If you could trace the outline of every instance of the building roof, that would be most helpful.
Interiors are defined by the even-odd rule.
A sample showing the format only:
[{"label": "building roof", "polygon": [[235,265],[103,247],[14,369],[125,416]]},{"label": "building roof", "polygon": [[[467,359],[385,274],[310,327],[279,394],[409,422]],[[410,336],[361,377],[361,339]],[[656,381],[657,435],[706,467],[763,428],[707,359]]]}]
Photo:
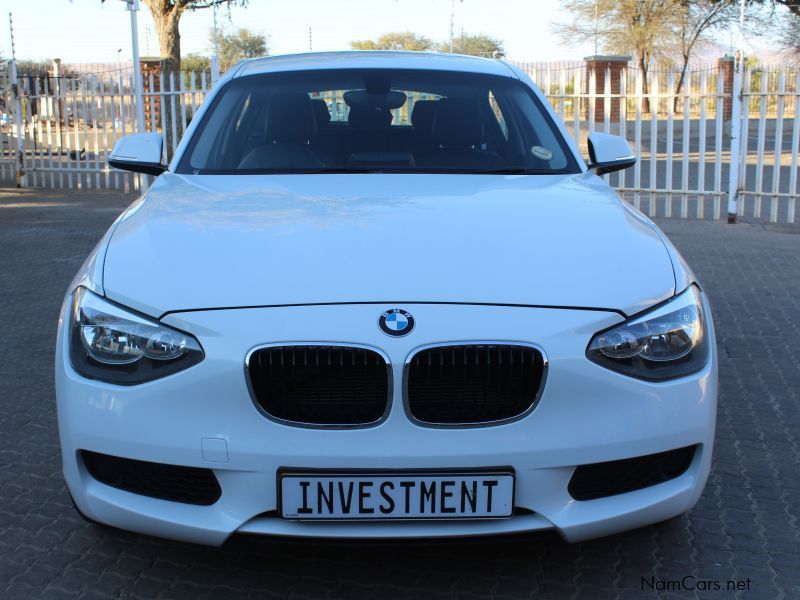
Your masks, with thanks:
[{"label": "building roof", "polygon": [[433,52],[389,51],[342,51],[338,52],[322,52],[282,55],[247,60],[242,63],[235,76],[238,77],[271,72],[280,72],[306,70],[335,69],[392,68],[399,69],[419,69],[466,72],[513,77],[514,73],[505,63],[499,60],[454,54]]}]

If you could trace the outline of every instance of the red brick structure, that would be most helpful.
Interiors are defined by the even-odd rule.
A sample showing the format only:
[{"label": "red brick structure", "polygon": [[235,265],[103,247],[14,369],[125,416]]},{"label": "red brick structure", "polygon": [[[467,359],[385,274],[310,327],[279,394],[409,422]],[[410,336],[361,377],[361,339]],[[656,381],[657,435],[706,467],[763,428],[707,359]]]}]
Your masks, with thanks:
[{"label": "red brick structure", "polygon": [[717,60],[718,68],[718,77],[722,77],[723,81],[723,120],[730,120],[732,116],[734,75],[735,63],[734,58],[729,56],[725,56]]},{"label": "red brick structure", "polygon": [[[159,57],[140,57],[140,63],[143,92],[145,94],[144,103],[145,125],[146,132],[152,130],[151,124],[154,120],[157,128],[160,127],[161,113],[161,100],[160,96],[147,96],[147,94],[160,92],[160,82],[159,77],[163,69],[163,60]],[[150,89],[150,77],[151,73],[153,77],[153,89]]]},{"label": "red brick structure", "polygon": [[[621,92],[621,78],[625,76],[625,70],[631,58],[630,56],[607,55],[595,55],[583,58],[586,64],[586,79],[585,84],[587,92],[591,94],[593,90],[599,97],[595,99],[594,114],[594,123],[602,123],[605,118],[605,101],[602,97],[605,91],[607,73],[610,78],[610,94],[618,96]],[[621,102],[619,97],[611,97],[609,104],[610,122],[619,122]],[[589,120],[591,104],[588,100],[585,104],[585,117]],[[593,73],[595,81],[596,91],[590,88]]]}]

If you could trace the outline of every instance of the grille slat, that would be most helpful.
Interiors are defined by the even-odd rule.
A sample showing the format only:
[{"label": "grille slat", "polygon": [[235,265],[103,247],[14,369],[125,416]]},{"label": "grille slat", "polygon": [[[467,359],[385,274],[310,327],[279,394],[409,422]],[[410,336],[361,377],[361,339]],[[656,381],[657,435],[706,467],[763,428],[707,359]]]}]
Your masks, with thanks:
[{"label": "grille slat", "polygon": [[544,379],[545,361],[541,352],[530,346],[490,344],[444,346],[424,349],[412,357],[407,366],[406,383],[408,409],[412,417],[421,422],[446,425],[490,423],[514,418],[527,412],[536,402]]},{"label": "grille slat", "polygon": [[253,392],[259,406],[272,417],[301,424],[328,426],[362,425],[379,421],[385,414],[389,399],[389,372],[386,360],[377,352],[364,348],[344,346],[280,346],[257,349],[250,358],[248,371]]}]

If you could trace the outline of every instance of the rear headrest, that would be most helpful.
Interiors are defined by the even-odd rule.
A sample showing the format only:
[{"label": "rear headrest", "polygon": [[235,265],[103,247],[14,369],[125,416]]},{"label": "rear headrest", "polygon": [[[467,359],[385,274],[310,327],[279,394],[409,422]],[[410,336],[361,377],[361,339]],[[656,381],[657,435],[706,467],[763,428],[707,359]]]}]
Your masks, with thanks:
[{"label": "rear headrest", "polygon": [[414,104],[411,116],[411,123],[414,128],[431,132],[437,107],[438,101],[434,100],[417,100]]},{"label": "rear headrest", "polygon": [[312,108],[317,126],[318,128],[325,127],[331,120],[331,116],[326,102],[322,99],[312,99]]},{"label": "rear headrest", "polygon": [[277,93],[272,95],[268,106],[266,122],[267,140],[271,142],[296,142],[303,143],[307,141],[314,135],[315,129],[311,100],[307,94],[300,92],[296,93]]},{"label": "rear headrest", "polygon": [[351,106],[348,117],[348,124],[352,127],[368,129],[378,129],[385,128],[390,126],[393,118],[392,114],[388,108],[378,107],[356,106]]},{"label": "rear headrest", "polygon": [[479,145],[482,141],[483,129],[479,101],[465,98],[446,98],[437,101],[437,108],[434,119],[433,130],[433,143],[443,147],[469,147]]}]

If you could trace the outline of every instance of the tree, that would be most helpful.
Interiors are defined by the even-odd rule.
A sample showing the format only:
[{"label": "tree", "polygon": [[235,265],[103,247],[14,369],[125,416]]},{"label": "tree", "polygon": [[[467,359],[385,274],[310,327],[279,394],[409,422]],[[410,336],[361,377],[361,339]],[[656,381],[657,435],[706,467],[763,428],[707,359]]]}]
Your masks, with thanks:
[{"label": "tree", "polygon": [[[503,46],[501,41],[485,34],[469,35],[463,35],[453,38],[453,53],[487,57],[499,57],[505,54]],[[440,44],[440,50],[444,52],[448,52],[450,48],[450,41]]]},{"label": "tree", "polygon": [[[268,38],[263,34],[254,32],[246,28],[239,28],[235,31],[228,33],[218,33],[218,38],[220,66],[223,72],[242,59],[269,55]],[[210,45],[214,45],[214,32],[212,28],[209,33]]]},{"label": "tree", "polygon": [[[748,4],[767,7],[771,9],[767,19],[758,23],[763,25],[758,33],[765,31],[774,32],[778,41],[785,49],[800,58],[800,0],[745,0]],[[782,14],[775,14],[777,8],[783,8],[789,11]]]},{"label": "tree", "polygon": [[791,12],[793,16],[800,18],[800,0],[773,0],[773,3],[777,5],[781,5],[787,8]]},{"label": "tree", "polygon": [[246,6],[249,0],[141,0],[149,9],[158,35],[160,55],[162,59],[165,73],[180,71],[181,60],[179,23],[181,17],[187,10],[191,11],[209,8],[219,5],[235,5]]},{"label": "tree", "polygon": [[738,10],[734,0],[683,0],[679,3],[676,27],[674,34],[681,53],[681,70],[675,93],[674,106],[678,107],[678,98],[683,86],[691,57],[693,52],[709,33],[731,24],[738,19]]},{"label": "tree", "polygon": [[[552,28],[569,44],[574,45],[582,43],[596,35],[601,46],[606,51],[619,54],[633,53],[642,74],[643,91],[645,95],[649,93],[649,67],[652,60],[659,55],[664,55],[669,51],[680,13],[680,0],[567,0],[565,7],[572,17],[572,21],[565,24],[557,24]],[[644,111],[650,112],[649,99],[644,98]],[[595,16],[598,25],[595,30]]]},{"label": "tree", "polygon": [[796,17],[787,16],[782,19],[780,37],[783,48],[792,54],[796,57],[800,58],[800,18]]},{"label": "tree", "polygon": [[800,58],[800,0],[776,0],[777,4],[781,4],[787,8],[789,12],[782,17],[781,21],[780,39],[784,49],[792,53],[795,57]]},{"label": "tree", "polygon": [[387,33],[381,36],[376,40],[356,40],[351,42],[351,48],[357,50],[400,50],[423,51],[432,50],[435,46],[433,41],[426,37],[406,31],[407,32],[393,32]]},{"label": "tree", "polygon": [[191,72],[206,71],[210,71],[210,57],[195,53],[191,53],[182,57],[181,62],[182,70]]}]

